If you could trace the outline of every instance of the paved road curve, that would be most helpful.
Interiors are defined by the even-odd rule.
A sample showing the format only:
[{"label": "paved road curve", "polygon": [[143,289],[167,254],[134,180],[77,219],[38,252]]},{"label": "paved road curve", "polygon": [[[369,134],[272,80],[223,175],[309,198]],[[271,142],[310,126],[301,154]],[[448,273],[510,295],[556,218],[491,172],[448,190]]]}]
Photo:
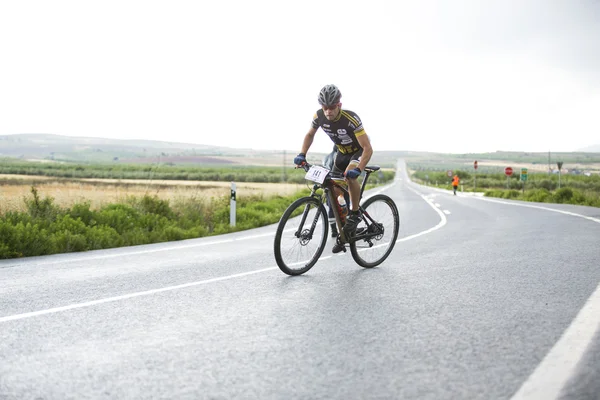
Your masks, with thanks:
[{"label": "paved road curve", "polygon": [[378,268],[365,270],[355,264],[349,253],[333,256],[327,249],[322,260],[304,276],[288,277],[277,269],[272,252],[274,226],[229,235],[171,243],[75,254],[0,261],[0,399],[172,398],[185,399],[352,399],[459,399],[561,398],[566,399],[598,399],[600,391],[600,334],[598,328],[600,293],[600,208],[495,201],[418,186],[408,181],[403,172],[395,184],[384,189],[398,204],[402,224],[399,241],[390,258]]}]

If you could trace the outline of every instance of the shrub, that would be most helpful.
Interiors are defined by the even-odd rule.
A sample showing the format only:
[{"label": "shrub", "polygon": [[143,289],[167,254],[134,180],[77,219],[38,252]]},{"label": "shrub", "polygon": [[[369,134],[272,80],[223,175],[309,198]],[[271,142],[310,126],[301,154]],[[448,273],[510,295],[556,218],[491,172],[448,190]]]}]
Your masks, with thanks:
[{"label": "shrub", "polygon": [[87,230],[87,236],[86,234],[87,244],[87,249],[90,250],[112,248],[121,246],[125,243],[123,239],[114,228],[107,226],[93,226]]},{"label": "shrub", "polygon": [[521,193],[520,191],[511,189],[511,190],[504,191],[504,195],[503,197],[507,199],[516,199],[520,197]]},{"label": "shrub", "polygon": [[36,218],[42,218],[50,220],[54,219],[58,213],[58,208],[54,204],[54,199],[51,197],[47,197],[41,198],[36,187],[32,186],[30,190],[32,195],[32,198],[25,198],[24,201],[28,212],[31,217]]},{"label": "shrub", "polygon": [[524,198],[526,201],[539,202],[545,202],[552,197],[551,193],[546,189],[542,188],[540,189],[533,189],[525,192]]},{"label": "shrub", "polygon": [[168,218],[172,218],[174,214],[169,205],[169,200],[162,200],[155,195],[154,196],[150,196],[146,194],[139,200],[133,198],[133,204],[139,208],[142,213],[160,215]]},{"label": "shrub", "polygon": [[548,179],[544,179],[540,181],[535,183],[536,187],[543,188],[547,190],[548,191],[554,190],[556,187],[557,186],[556,183]]},{"label": "shrub", "polygon": [[67,230],[56,232],[50,236],[49,240],[54,251],[62,253],[77,252],[87,250],[87,242],[85,234],[75,233],[71,232]]},{"label": "shrub", "polygon": [[572,189],[570,188],[562,188],[558,190],[553,194],[553,200],[557,203],[569,203],[573,197],[574,193]]}]

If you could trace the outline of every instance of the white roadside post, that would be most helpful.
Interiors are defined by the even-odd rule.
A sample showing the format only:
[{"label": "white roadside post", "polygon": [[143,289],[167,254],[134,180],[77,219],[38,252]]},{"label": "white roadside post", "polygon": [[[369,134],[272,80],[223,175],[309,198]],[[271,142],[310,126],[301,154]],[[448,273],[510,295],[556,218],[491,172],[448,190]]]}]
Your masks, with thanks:
[{"label": "white roadside post", "polygon": [[474,168],[475,172],[474,177],[474,191],[476,191],[477,185],[476,177],[477,177],[478,162],[476,159],[474,162]]},{"label": "white roadside post", "polygon": [[231,188],[230,207],[230,225],[234,227],[236,224],[236,186],[234,182],[232,180],[231,184]]},{"label": "white roadside post", "polygon": [[558,171],[559,171],[558,176],[558,187],[560,190],[561,186],[561,171],[563,163],[562,161],[558,161],[557,163]]}]

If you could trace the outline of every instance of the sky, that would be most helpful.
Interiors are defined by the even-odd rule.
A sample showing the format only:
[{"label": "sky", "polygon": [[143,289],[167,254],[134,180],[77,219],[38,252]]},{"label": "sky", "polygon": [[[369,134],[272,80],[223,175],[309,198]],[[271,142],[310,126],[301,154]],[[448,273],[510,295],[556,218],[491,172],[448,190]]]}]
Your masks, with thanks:
[{"label": "sky", "polygon": [[[299,151],[316,109],[319,90],[326,84],[336,84],[342,92],[343,107],[358,113],[375,149],[464,153],[502,151],[572,151],[600,143],[600,0],[305,0],[298,2],[260,0],[186,1],[121,0],[87,1],[18,1],[0,2],[0,135],[39,133],[124,139],[144,139],[243,148]],[[310,150],[328,153],[332,145],[329,138],[320,130]]]}]

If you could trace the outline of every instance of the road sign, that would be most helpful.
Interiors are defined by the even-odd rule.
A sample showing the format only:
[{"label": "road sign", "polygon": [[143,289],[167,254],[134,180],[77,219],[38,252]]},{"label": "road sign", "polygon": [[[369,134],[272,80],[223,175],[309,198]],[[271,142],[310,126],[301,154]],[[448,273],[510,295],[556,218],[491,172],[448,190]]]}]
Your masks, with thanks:
[{"label": "road sign", "polygon": [[476,171],[478,167],[478,163],[476,159],[474,162],[474,168]]},{"label": "road sign", "polygon": [[521,168],[521,173],[520,177],[523,182],[527,180],[527,170],[528,172],[527,168]]},{"label": "road sign", "polygon": [[562,168],[563,163],[564,162],[561,161],[557,162],[557,166],[559,170],[559,172]]},{"label": "road sign", "polygon": [[453,172],[452,170],[448,170],[447,172],[447,176],[451,178],[453,176]]},{"label": "road sign", "polygon": [[510,167],[506,167],[504,171],[505,175],[507,176],[511,176],[513,173],[513,169]]}]

